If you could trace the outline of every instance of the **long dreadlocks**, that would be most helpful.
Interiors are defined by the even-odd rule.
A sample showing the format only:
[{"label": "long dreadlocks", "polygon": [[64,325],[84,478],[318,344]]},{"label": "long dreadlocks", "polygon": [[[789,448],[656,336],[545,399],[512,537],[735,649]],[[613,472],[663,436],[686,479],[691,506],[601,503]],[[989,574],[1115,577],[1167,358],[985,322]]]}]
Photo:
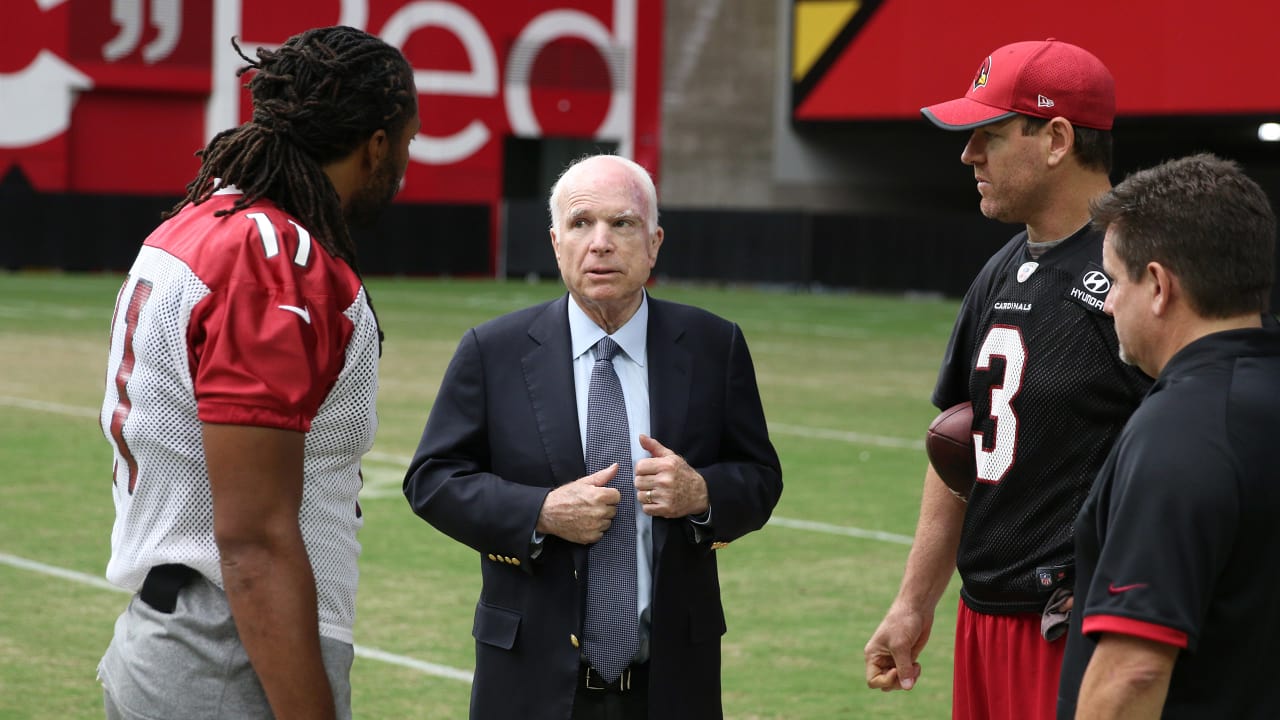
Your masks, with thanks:
[{"label": "long dreadlocks", "polygon": [[201,204],[222,186],[233,185],[244,193],[230,209],[218,211],[218,216],[235,213],[266,197],[302,221],[322,246],[357,270],[356,252],[343,215],[340,198],[321,167],[345,157],[379,128],[398,138],[413,113],[416,101],[411,68],[400,51],[368,33],[347,26],[312,29],[292,37],[277,50],[258,49],[256,62],[247,57],[233,38],[232,46],[249,65],[239,70],[237,76],[256,71],[246,86],[251,92],[254,107],[252,121],[218,134],[196,155],[201,158],[201,170],[187,188],[187,196],[165,216],[172,216],[188,203]]}]

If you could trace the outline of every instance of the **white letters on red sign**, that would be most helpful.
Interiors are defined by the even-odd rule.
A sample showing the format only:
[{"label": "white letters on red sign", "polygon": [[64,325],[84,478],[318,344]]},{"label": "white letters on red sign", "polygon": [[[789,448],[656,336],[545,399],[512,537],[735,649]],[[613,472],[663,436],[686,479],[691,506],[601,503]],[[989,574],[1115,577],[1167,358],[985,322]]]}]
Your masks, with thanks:
[{"label": "white letters on red sign", "polygon": [[[405,4],[388,19],[378,35],[391,44],[402,48],[414,32],[430,27],[449,31],[461,42],[470,63],[470,71],[415,70],[415,81],[421,94],[478,97],[495,97],[501,90],[511,131],[518,136],[537,137],[542,133],[530,100],[528,68],[511,70],[500,84],[498,60],[492,37],[475,15],[458,3],[441,0],[421,0]],[[552,9],[535,16],[522,30],[514,47],[532,55],[559,38],[581,38],[595,47],[610,70],[613,91],[609,109],[594,136],[619,142],[618,153],[630,157],[634,147],[634,73],[636,53],[637,0],[614,0],[613,33],[597,18],[580,10]],[[242,63],[224,38],[243,37],[241,18],[242,0],[215,0],[213,90],[206,119],[205,138],[240,122],[240,87],[235,72]],[[490,142],[494,130],[475,117],[461,131],[442,137],[420,134],[410,149],[411,158],[427,165],[446,165],[464,161]],[[341,0],[341,23],[366,30],[369,0]],[[243,39],[242,47],[272,47],[272,43]]]},{"label": "white letters on red sign", "polygon": [[[471,13],[452,2],[414,2],[404,6],[393,15],[384,26],[381,37],[390,44],[401,48],[414,31],[428,27],[438,27],[448,30],[460,40],[467,54],[471,68],[470,72],[431,70],[415,70],[415,83],[420,94],[429,94],[492,97],[498,93],[498,67],[495,52],[484,28]],[[437,138],[422,134],[417,135],[418,142],[408,146],[411,158],[427,164],[442,165],[461,161],[478,151],[491,138],[491,131],[479,119],[473,119],[464,129],[450,136]]]}]

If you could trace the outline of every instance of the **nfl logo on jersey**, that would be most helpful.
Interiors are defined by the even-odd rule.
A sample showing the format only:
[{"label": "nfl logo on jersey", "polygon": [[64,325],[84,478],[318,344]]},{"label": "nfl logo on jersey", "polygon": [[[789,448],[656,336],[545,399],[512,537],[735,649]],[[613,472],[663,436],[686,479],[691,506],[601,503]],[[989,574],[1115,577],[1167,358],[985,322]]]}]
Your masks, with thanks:
[{"label": "nfl logo on jersey", "polygon": [[1037,579],[1040,586],[1047,589],[1056,587],[1065,584],[1071,579],[1072,574],[1070,565],[1059,565],[1048,567],[1039,567],[1035,570]]}]

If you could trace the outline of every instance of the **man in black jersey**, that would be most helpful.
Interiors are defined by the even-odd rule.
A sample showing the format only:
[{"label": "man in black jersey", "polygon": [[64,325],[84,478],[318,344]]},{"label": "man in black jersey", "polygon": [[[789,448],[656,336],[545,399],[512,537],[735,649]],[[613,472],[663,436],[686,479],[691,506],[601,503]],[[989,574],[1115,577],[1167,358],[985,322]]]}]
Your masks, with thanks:
[{"label": "man in black jersey", "polygon": [[1120,362],[1113,322],[1102,310],[1111,282],[1101,267],[1102,234],[1091,230],[1089,201],[1110,190],[1111,135],[1115,104],[1113,77],[1097,58],[1075,45],[1052,40],[1015,43],[996,50],[982,63],[965,97],[921,109],[926,117],[944,129],[973,131],[960,159],[973,167],[984,216],[1026,226],[982,270],[967,292],[947,349],[932,400],[940,410],[968,400],[973,403],[977,481],[966,504],[948,491],[932,467],[927,467],[919,523],[898,596],[865,648],[868,686],[884,690],[913,687],[921,671],[917,659],[929,636],[937,604],[956,568],[963,581],[956,636],[953,718],[1039,720],[1053,718],[1063,649],[1061,611],[1068,606],[1073,562],[1072,522],[1114,439],[1148,387],[1149,379]]},{"label": "man in black jersey", "polygon": [[1104,265],[1115,281],[1105,308],[1114,315],[1123,357],[1157,379],[1150,393],[1122,431],[1081,511],[1076,526],[1077,563],[1076,606],[1062,672],[1059,718],[1274,718],[1280,715],[1280,685],[1275,680],[1275,655],[1280,644],[1280,615],[1274,611],[1280,583],[1270,565],[1280,552],[1280,474],[1273,451],[1280,418],[1280,330],[1261,326],[1273,279],[1276,220],[1265,193],[1232,162],[1198,154],[1134,174],[1097,202],[1094,223],[1105,230]]}]

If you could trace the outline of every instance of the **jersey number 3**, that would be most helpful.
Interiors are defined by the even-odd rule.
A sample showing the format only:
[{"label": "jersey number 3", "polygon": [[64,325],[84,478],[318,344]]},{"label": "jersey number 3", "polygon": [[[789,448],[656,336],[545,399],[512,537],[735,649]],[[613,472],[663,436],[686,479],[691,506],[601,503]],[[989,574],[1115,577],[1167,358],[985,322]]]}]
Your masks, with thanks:
[{"label": "jersey number 3", "polygon": [[987,451],[984,432],[973,432],[978,482],[998,484],[1012,467],[1017,451],[1018,418],[1011,404],[1020,391],[1025,376],[1026,347],[1019,327],[995,324],[989,331],[981,347],[974,371],[989,371],[992,358],[1000,357],[1006,361],[1003,379],[999,384],[993,383],[989,386],[989,413],[993,422],[991,449]]}]

